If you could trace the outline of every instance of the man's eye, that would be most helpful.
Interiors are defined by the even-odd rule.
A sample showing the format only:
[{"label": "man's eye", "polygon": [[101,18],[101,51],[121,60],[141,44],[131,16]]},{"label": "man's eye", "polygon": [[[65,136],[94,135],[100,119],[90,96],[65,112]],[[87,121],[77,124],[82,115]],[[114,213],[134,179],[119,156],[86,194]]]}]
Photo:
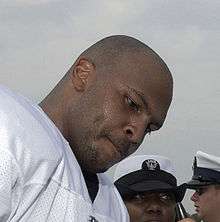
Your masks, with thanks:
[{"label": "man's eye", "polygon": [[138,194],[133,197],[138,201],[141,201],[145,198],[140,194]]},{"label": "man's eye", "polygon": [[139,111],[139,107],[131,98],[127,97],[126,98],[127,103],[129,106],[130,107],[134,110],[137,111]]},{"label": "man's eye", "polygon": [[170,199],[169,195],[165,194],[160,194],[160,199],[166,200]]},{"label": "man's eye", "polygon": [[206,192],[207,190],[207,188],[205,187],[200,187],[202,188],[197,188],[196,191],[197,192],[199,196]]},{"label": "man's eye", "polygon": [[160,200],[162,201],[171,202],[169,201],[174,201],[175,199],[176,198],[171,196],[171,195],[164,193],[160,193],[159,196]]}]

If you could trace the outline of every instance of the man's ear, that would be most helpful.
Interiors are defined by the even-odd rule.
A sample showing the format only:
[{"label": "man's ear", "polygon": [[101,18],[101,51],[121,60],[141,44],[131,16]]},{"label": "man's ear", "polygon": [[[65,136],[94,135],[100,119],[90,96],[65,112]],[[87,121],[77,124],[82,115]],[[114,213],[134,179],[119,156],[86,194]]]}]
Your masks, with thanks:
[{"label": "man's ear", "polygon": [[95,67],[93,63],[92,63],[88,60],[84,58],[80,58],[82,59],[79,59],[73,69],[72,76],[71,76],[74,87],[77,91],[84,91],[88,85],[89,83],[93,78]]}]

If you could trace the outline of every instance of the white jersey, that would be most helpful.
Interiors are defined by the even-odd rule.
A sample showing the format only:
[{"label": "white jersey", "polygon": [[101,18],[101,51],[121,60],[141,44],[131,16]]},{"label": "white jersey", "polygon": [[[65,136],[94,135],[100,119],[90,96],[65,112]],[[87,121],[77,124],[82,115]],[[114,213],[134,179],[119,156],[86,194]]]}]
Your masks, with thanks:
[{"label": "white jersey", "polygon": [[99,189],[96,197],[93,203],[91,202],[84,178],[79,165],[68,143],[53,123],[41,109],[38,105],[34,104],[20,96],[13,93],[4,87],[0,87],[0,221],[21,222],[76,222],[122,222],[129,221],[127,211],[117,190],[104,174],[98,174],[99,184]]}]

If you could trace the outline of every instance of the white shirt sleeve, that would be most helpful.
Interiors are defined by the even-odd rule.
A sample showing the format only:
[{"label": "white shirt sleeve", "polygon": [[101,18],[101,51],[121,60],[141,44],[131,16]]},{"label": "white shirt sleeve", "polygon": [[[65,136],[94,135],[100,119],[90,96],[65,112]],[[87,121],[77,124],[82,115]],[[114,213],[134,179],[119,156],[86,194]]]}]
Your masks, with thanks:
[{"label": "white shirt sleeve", "polygon": [[11,154],[6,150],[1,149],[1,143],[0,145],[0,221],[3,222],[8,220],[13,214],[19,201],[20,191],[20,190],[17,185],[19,184],[19,170],[15,160]]}]

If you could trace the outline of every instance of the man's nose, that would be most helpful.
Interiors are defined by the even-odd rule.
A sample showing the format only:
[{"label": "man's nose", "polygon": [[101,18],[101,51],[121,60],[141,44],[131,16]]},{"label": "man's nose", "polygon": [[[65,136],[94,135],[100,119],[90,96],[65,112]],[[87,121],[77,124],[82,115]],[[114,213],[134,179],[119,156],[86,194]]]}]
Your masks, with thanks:
[{"label": "man's nose", "polygon": [[156,202],[151,202],[151,204],[150,205],[146,207],[146,212],[149,214],[154,214],[161,215],[162,213],[162,209],[160,205],[161,204],[154,203]]},{"label": "man's nose", "polygon": [[132,125],[128,125],[124,127],[124,133],[129,141],[133,143],[138,143],[138,144],[142,141],[144,137],[144,133],[143,129],[140,129],[140,127],[137,127]]},{"label": "man's nose", "polygon": [[196,191],[195,191],[191,197],[191,199],[190,197],[191,201],[195,202],[196,200],[197,202],[198,196],[198,195]]},{"label": "man's nose", "polygon": [[130,142],[140,144],[142,141],[146,133],[146,130],[149,124],[149,118],[139,118],[138,120],[132,121],[124,127],[124,133]]}]

